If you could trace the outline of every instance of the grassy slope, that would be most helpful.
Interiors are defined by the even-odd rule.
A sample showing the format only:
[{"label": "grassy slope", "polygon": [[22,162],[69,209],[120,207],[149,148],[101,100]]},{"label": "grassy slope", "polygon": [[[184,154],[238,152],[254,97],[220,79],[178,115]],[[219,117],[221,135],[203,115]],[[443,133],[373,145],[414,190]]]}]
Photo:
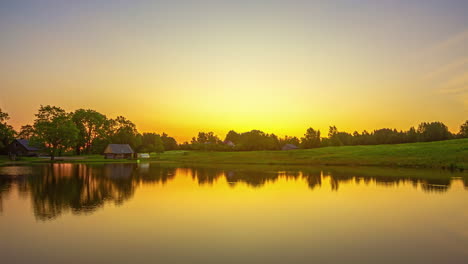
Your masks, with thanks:
[{"label": "grassy slope", "polygon": [[[179,162],[193,164],[253,164],[264,165],[268,164],[285,165],[333,165],[366,166],[403,167],[428,168],[451,168],[468,170],[468,139],[460,139],[436,142],[366,146],[353,146],[331,147],[303,150],[279,151],[226,152],[171,151],[153,157],[148,161],[161,162]],[[69,163],[73,162],[86,163],[135,162],[135,160],[106,160],[100,155],[92,155],[80,160],[68,160],[62,161]],[[47,159],[33,158],[24,158],[20,161],[10,163],[6,157],[0,157],[0,165],[43,162],[51,162]]]},{"label": "grassy slope", "polygon": [[319,165],[337,165],[370,166],[412,167],[435,168],[451,168],[468,169],[468,139],[460,139],[436,142],[366,146],[349,146],[320,148],[307,150],[277,151],[230,152],[186,152],[180,151],[166,152],[160,156],[160,160],[165,161],[172,161],[192,163],[212,163],[235,164],[276,164]]}]

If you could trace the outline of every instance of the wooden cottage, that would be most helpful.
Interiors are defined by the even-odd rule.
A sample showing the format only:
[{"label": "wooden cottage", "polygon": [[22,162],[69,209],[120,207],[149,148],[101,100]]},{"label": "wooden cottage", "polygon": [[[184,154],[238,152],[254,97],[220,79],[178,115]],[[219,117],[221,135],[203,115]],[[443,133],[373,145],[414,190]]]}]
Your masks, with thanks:
[{"label": "wooden cottage", "polygon": [[25,139],[16,139],[9,145],[8,150],[10,158],[14,160],[18,156],[38,156],[39,154],[39,149],[35,147],[30,146],[29,144],[29,140]]},{"label": "wooden cottage", "polygon": [[106,148],[104,152],[104,155],[106,159],[128,159],[133,157],[135,152],[133,150],[128,144],[109,144]]}]

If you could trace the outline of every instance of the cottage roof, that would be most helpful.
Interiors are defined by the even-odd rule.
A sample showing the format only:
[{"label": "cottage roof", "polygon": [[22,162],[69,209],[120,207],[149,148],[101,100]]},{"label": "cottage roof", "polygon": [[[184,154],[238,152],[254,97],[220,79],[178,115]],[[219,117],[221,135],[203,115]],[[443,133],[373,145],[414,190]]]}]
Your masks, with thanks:
[{"label": "cottage roof", "polygon": [[126,144],[109,144],[106,148],[104,152],[106,154],[133,154],[134,152],[130,145]]},{"label": "cottage roof", "polygon": [[285,144],[282,148],[282,150],[289,150],[298,149],[298,147],[296,145],[292,144]]},{"label": "cottage roof", "polygon": [[29,144],[29,140],[25,139],[16,139],[16,141],[20,144],[28,151],[38,151],[39,149],[35,147],[30,146]]}]

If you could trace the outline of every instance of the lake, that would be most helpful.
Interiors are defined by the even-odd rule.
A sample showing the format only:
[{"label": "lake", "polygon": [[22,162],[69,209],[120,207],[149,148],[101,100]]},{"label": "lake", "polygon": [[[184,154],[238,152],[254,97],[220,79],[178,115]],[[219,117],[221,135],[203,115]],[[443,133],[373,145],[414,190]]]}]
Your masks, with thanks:
[{"label": "lake", "polygon": [[468,173],[451,173],[442,171],[370,168],[251,166],[187,167],[182,166],[140,163],[136,164],[54,164],[0,167],[0,263],[468,263]]}]

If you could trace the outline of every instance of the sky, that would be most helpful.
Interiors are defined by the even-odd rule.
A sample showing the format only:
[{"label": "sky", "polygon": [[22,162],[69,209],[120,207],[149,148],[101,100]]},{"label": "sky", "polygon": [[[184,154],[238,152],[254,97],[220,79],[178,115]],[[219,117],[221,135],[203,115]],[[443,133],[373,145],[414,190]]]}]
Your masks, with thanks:
[{"label": "sky", "polygon": [[122,115],[133,121],[141,132],[166,132],[180,141],[188,140],[200,131],[213,131],[222,137],[231,129],[241,132],[258,129],[279,135],[302,136],[308,127],[319,129],[326,135],[330,125],[336,125],[340,131],[353,132],[387,127],[405,129],[425,121],[442,121],[455,133],[468,116],[468,1],[401,0],[387,1],[360,0],[336,1],[263,1],[259,0],[217,1],[105,1],[25,1],[0,1],[0,108],[11,115],[10,123],[17,129],[26,124],[31,124],[40,105],[55,105],[71,111],[81,108],[95,109],[111,118]]}]

